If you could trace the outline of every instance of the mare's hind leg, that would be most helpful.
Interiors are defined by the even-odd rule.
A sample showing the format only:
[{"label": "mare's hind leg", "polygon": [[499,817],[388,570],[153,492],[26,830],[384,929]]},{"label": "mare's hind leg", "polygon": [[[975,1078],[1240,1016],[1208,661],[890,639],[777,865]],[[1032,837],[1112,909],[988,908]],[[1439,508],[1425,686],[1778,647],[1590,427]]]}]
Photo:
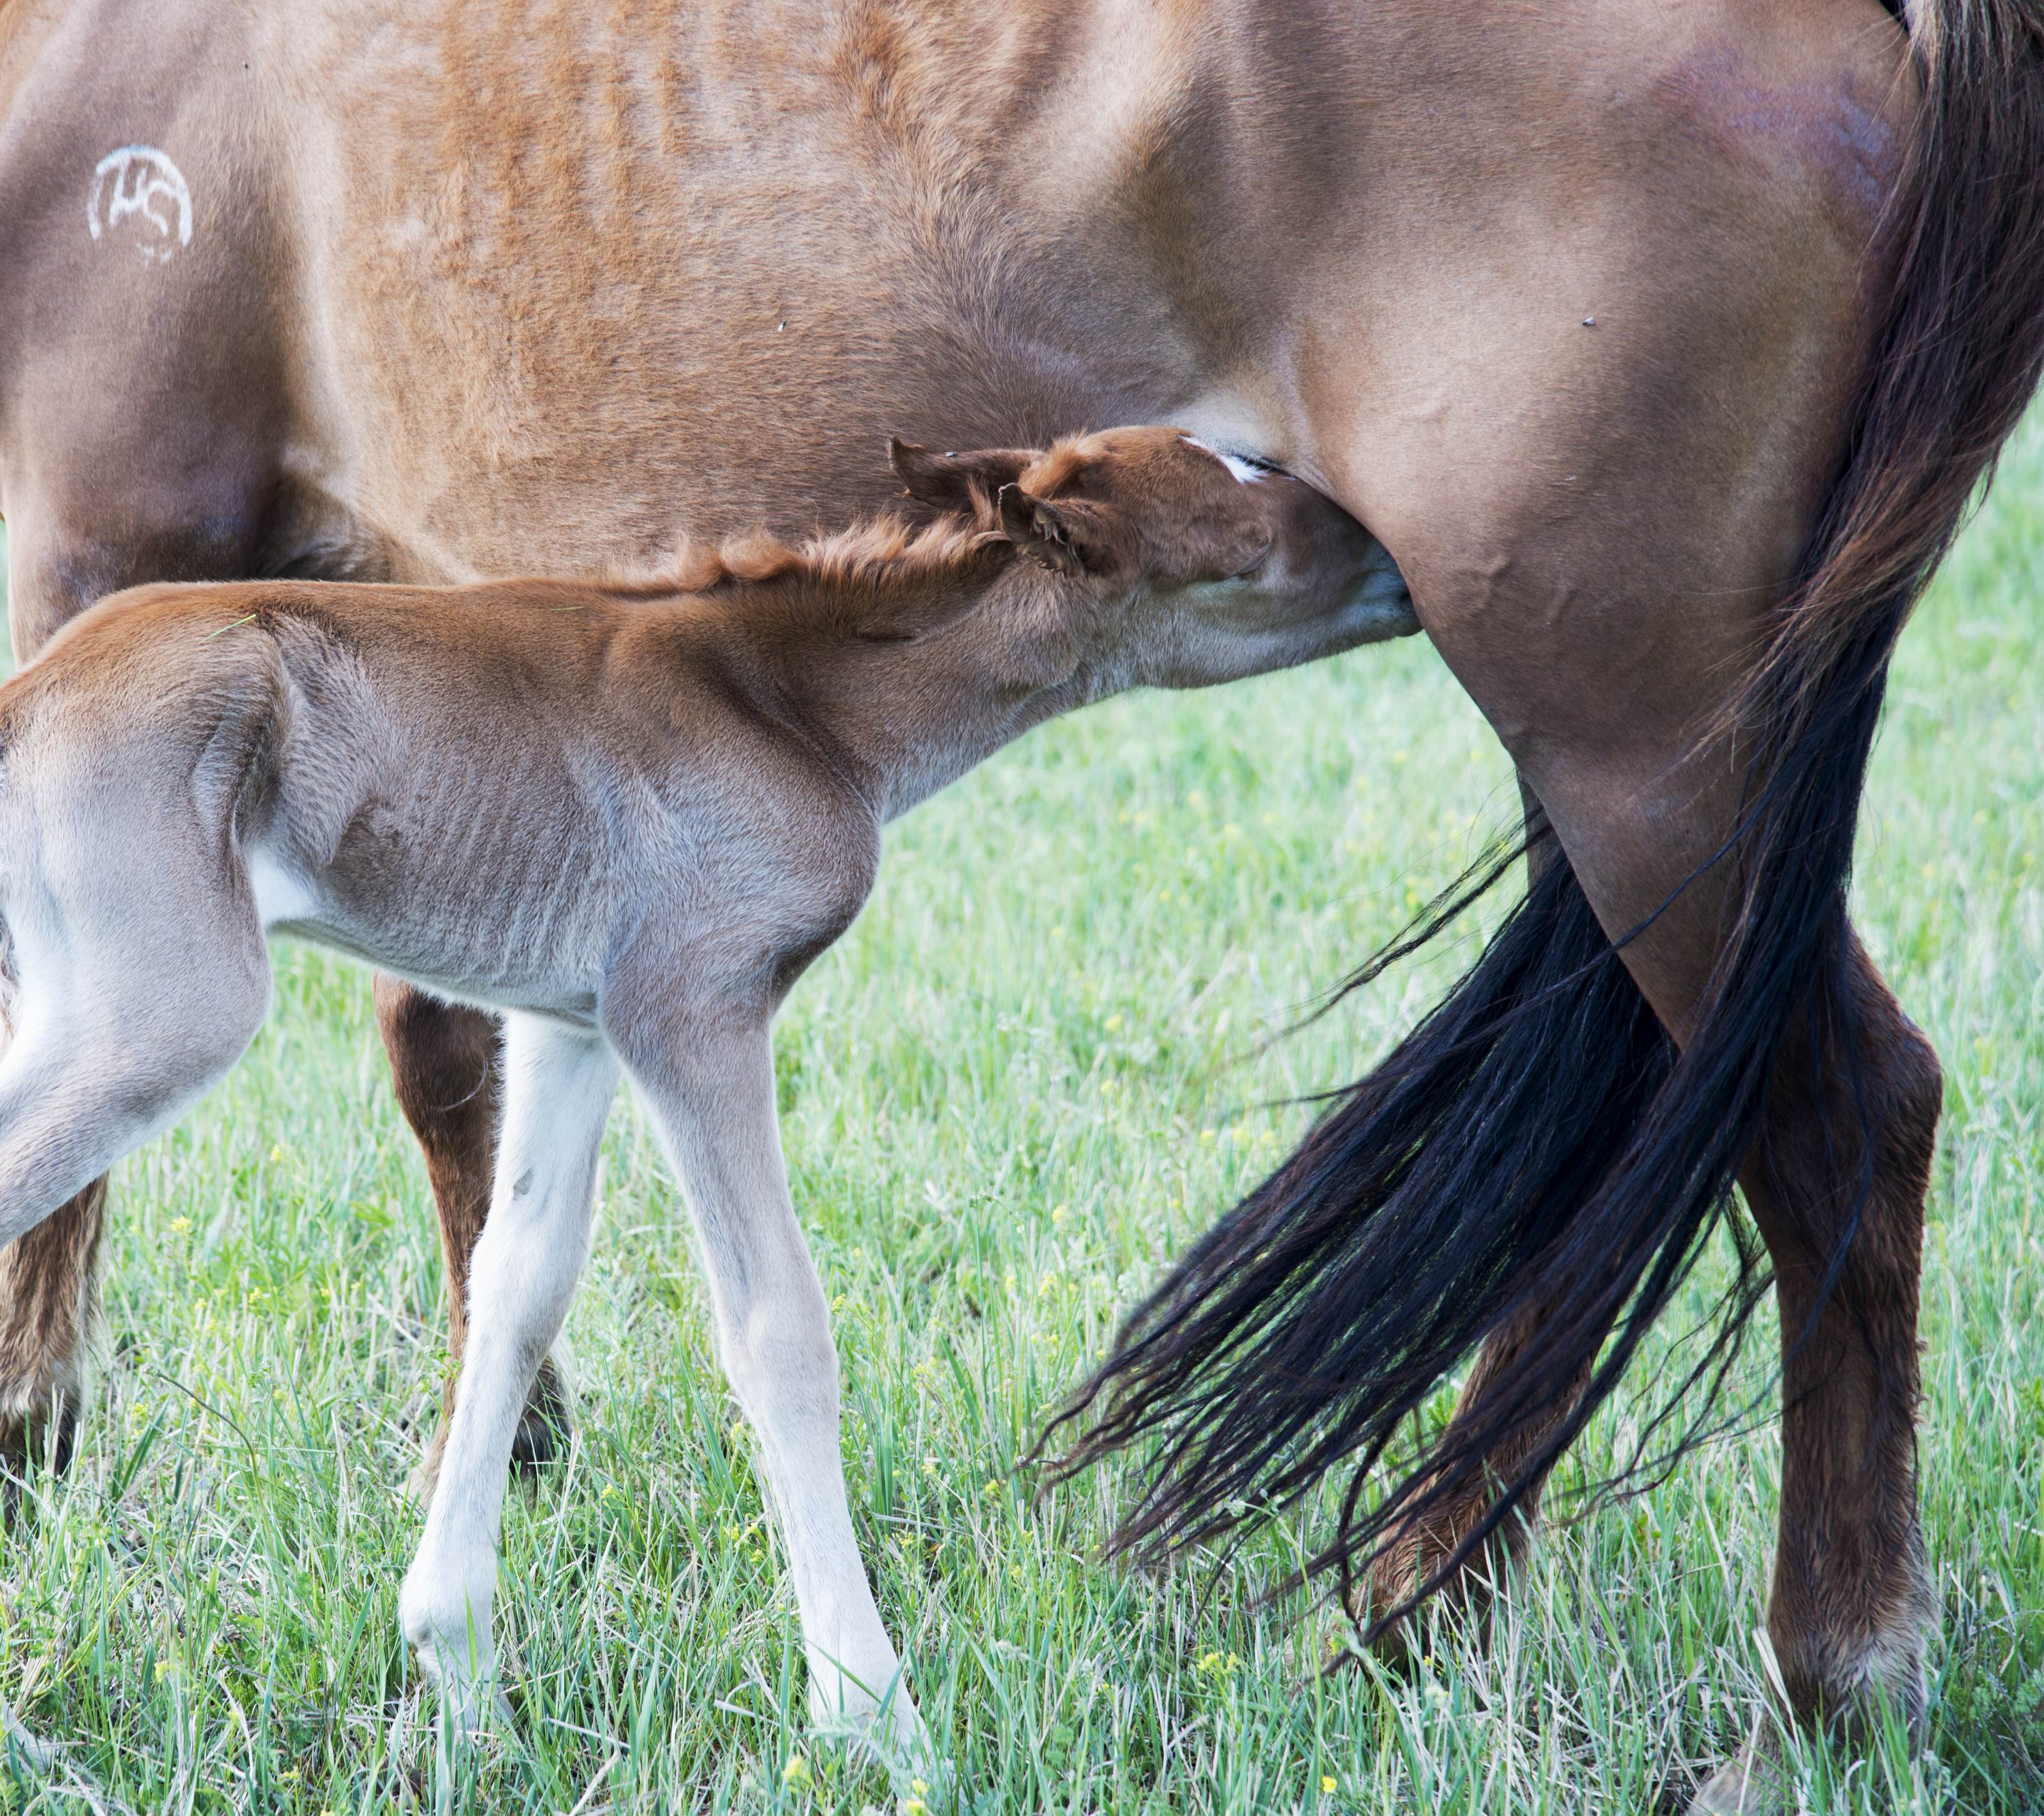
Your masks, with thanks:
[{"label": "mare's hind leg", "polygon": [[[422,1150],[438,1220],[448,1291],[450,1365],[439,1421],[413,1480],[421,1499],[429,1499],[445,1449],[467,1337],[471,1258],[489,1211],[501,1081],[499,1024],[484,1012],[435,997],[380,973],[375,981],[375,1009],[400,1105]],[[570,1391],[565,1359],[551,1354],[542,1361],[513,1440],[510,1460],[519,1468],[544,1465],[559,1455],[570,1426]]]},{"label": "mare's hind leg", "polygon": [[[1857,1115],[1845,1054],[1792,1044],[1781,1060],[1761,1137],[1739,1179],[1773,1264],[1782,1350],[1782,1486],[1767,1632],[1793,1714],[1808,1726],[1831,1725],[1852,1739],[1874,1706],[1884,1702],[1919,1729],[1926,1705],[1925,1644],[1938,1612],[1918,1515],[1915,1419],[1919,1386],[1918,1321],[1922,1237],[1942,1086],[1939,1064],[1854,937],[1850,958],[1865,1038],[1858,1058],[1864,1108],[1877,1140],[1873,1191],[1828,1297],[1819,1300],[1822,1280],[1845,1238],[1855,1179],[1836,1133]],[[1692,1816],[1755,1816],[1778,1802],[1768,1767],[1746,1756],[1727,1765],[1699,1793]]]},{"label": "mare's hind leg", "polygon": [[[1350,1611],[1359,1618],[1401,1605],[1433,1576],[1490,1509],[1489,1484],[1480,1480],[1431,1518],[1404,1528],[1388,1543],[1369,1572],[1366,1601]],[[1530,1550],[1546,1476],[1543,1470],[1510,1516],[1417,1613],[1423,1623],[1437,1603],[1444,1611],[1480,1618],[1488,1614],[1496,1588]],[[1543,1409],[1543,1415],[1485,1451],[1486,1472],[1491,1481],[1512,1481],[1573,1409],[1589,1380],[1587,1370],[1579,1374],[1569,1391]],[[1535,1319],[1500,1330],[1485,1343],[1458,1397],[1454,1419],[1462,1419],[1491,1385],[1517,1367]],[[1416,1638],[1410,1618],[1388,1627],[1374,1642],[1378,1657],[1400,1663],[1412,1654]]]},{"label": "mare's hind leg", "polygon": [[[1922,1714],[1926,1633],[1934,1611],[1918,1518],[1915,1459],[1919,1270],[1924,1205],[1941,1093],[1937,1063],[1854,940],[1846,954],[1861,1031],[1857,1054],[1788,1047],[1779,1055],[1759,1134],[1739,1177],[1775,1269],[1785,1358],[1782,1499],[1769,1632],[1793,1714],[1805,1723],[1850,1726],[1871,1701],[1885,1699],[1912,1720]],[[1652,632],[1654,687],[1635,693],[1581,650],[1489,620],[1490,647],[1473,658],[1464,639],[1474,628],[1450,614],[1439,621],[1436,639],[1460,670],[1482,676],[1516,635],[1524,640],[1514,689],[1473,688],[1495,723],[1508,728],[1577,878],[1608,934],[1637,927],[1689,877],[1695,880],[1622,958],[1642,995],[1679,1042],[1686,1039],[1727,925],[1734,864],[1702,870],[1739,820],[1739,783],[1721,751],[1693,756],[1693,727],[1728,685],[1720,645],[1691,629],[1685,640]],[[1855,1227],[1851,1219],[1861,1177],[1852,1061],[1874,1139],[1872,1192]],[[1689,605],[1768,597],[1765,583],[1689,591]],[[1843,1247],[1842,1268],[1820,1319],[1810,1324],[1818,1279]],[[1599,702],[1595,719],[1578,716],[1572,701]]]},{"label": "mare's hind leg", "polygon": [[1917,1513],[1915,1415],[1919,1390],[1918,1318],[1924,1214],[1943,1088],[1935,1051],[1906,1016],[1855,937],[1852,982],[1865,1037],[1859,1056],[1860,1084],[1876,1142],[1873,1192],[1830,1295],[1820,1299],[1822,1278],[1845,1238],[1855,1179],[1835,1135],[1857,1115],[1846,1054],[1793,1046],[1781,1058],[1760,1142],[1741,1173],[1741,1184],[1773,1262],[1783,1352],[1783,1484],[1768,1630],[1794,1710],[1806,1719],[1857,1717],[1870,1692],[1890,1697],[1913,1725],[1924,1713],[1923,1641],[1938,1614]]},{"label": "mare's hind leg", "polygon": [[[1708,866],[1742,817],[1746,745],[1698,740],[1746,674],[1822,512],[1849,439],[1852,383],[1865,357],[1864,248],[1875,222],[1806,198],[1829,194],[1814,161],[1806,189],[1729,161],[1696,167],[1700,188],[1685,199],[1639,183],[1599,189],[1596,228],[1566,237],[1570,306],[1509,257],[1441,231],[1439,309],[1408,300],[1366,347],[1328,340],[1306,390],[1329,401],[1316,451],[1330,490],[1396,556],[1428,636],[1504,743],[1607,935],[1626,935],[1696,879],[1622,956],[1628,974],[1676,1041],[1686,1041],[1725,935],[1739,865]],[[1878,1690],[1917,1707],[1927,1597],[1911,1459],[1918,1256],[1936,1074],[1915,1034],[1855,953],[1856,981],[1866,1007],[1858,1060],[1879,1130],[1874,1188],[1830,1313],[1788,1365],[1780,1560],[1768,1624],[1796,1715],[1848,1710]],[[1777,1269],[1791,1345],[1807,1312],[1812,1257],[1836,1252],[1857,1181],[1857,1145],[1815,1112],[1846,1088],[1839,1054],[1788,1055],[1742,1177]],[[1783,93],[1785,109],[1827,107],[1857,79],[1842,61],[1836,77]],[[1765,229],[1727,239],[1715,226],[1743,210]]]}]

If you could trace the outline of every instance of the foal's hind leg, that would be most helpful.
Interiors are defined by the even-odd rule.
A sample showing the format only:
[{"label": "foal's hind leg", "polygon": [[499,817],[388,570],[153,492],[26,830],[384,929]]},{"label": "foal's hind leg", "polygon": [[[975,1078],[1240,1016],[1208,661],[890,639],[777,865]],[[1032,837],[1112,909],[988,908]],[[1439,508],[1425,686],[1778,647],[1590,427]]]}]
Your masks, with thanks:
[{"label": "foal's hind leg", "polygon": [[[210,852],[186,870],[168,854],[151,866],[152,893],[138,900],[83,863],[44,862],[17,820],[4,829],[16,841],[15,878],[33,873],[10,908],[11,1035],[0,1057],[0,1242],[18,1242],[86,1191],[113,1163],[170,1125],[234,1064],[261,1025],[269,1000],[268,954],[251,899],[221,894]],[[110,814],[110,836],[136,836]]]},{"label": "foal's hind leg", "polygon": [[[441,1000],[380,973],[375,981],[375,1012],[390,1063],[396,1096],[423,1151],[437,1216],[448,1282],[450,1363],[440,1419],[413,1478],[421,1499],[428,1500],[444,1454],[467,1338],[470,1260],[489,1211],[501,1080],[498,1022],[485,1012]],[[545,1464],[558,1455],[570,1422],[569,1384],[564,1359],[543,1359],[512,1444],[511,1462],[521,1468]]]},{"label": "foal's hind leg", "polygon": [[67,1468],[86,1391],[84,1358],[97,1306],[96,1272],[106,1196],[106,1181],[102,1177],[0,1253],[0,1457],[29,1461],[47,1455],[55,1469]]},{"label": "foal's hind leg", "polygon": [[[104,1177],[92,1180],[73,1198],[0,1251],[0,1465],[29,1461],[47,1452],[59,1469],[68,1464],[87,1386],[86,1355],[90,1329],[97,1314],[98,1258],[106,1195]],[[16,659],[26,661],[67,618],[90,601],[50,571],[56,564],[33,559],[34,544],[17,508],[9,551],[10,625]],[[0,1044],[10,1039],[3,992],[0,992]]]},{"label": "foal's hind leg", "polygon": [[[149,497],[159,515],[146,525],[119,524],[102,502],[67,513],[24,485],[8,495],[8,606],[14,658],[26,662],[67,621],[106,593],[148,579],[232,578],[248,574],[255,515],[221,496],[199,463],[186,474],[202,494],[186,499],[137,482],[129,491]],[[87,1346],[98,1310],[99,1251],[107,1192],[105,1179],[98,1177],[0,1252],[0,1461],[22,1461],[48,1453],[60,1468],[67,1462],[87,1392]],[[153,469],[124,453],[86,463],[92,472],[140,474]],[[46,418],[76,432],[71,413],[58,410]],[[25,459],[24,470],[43,464]]]}]

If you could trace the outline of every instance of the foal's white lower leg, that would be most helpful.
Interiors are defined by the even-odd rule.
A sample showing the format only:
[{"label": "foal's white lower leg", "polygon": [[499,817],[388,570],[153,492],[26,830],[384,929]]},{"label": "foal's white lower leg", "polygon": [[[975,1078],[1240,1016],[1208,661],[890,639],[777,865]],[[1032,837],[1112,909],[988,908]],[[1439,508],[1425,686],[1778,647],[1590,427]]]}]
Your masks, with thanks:
[{"label": "foal's white lower leg", "polygon": [[491,1618],[498,1533],[512,1443],[535,1373],[561,1326],[587,1253],[595,1171],[601,1136],[617,1078],[617,1063],[600,1038],[529,1016],[511,1015],[505,1025],[505,1104],[490,1209],[470,1265],[468,1341],[448,1437],[420,1549],[405,1580],[400,1606],[402,1626],[425,1673],[441,1687],[444,1719],[458,1732],[480,1726],[496,1691]]},{"label": "foal's white lower leg", "polygon": [[678,1032],[672,1048],[648,1054],[639,1041],[628,1044],[627,1063],[657,1121],[697,1225],[714,1307],[720,1360],[758,1435],[759,1462],[787,1554],[803,1627],[812,1716],[827,1725],[847,1723],[889,1748],[920,1750],[926,1738],[871,1592],[852,1530],[841,1465],[839,1377],[826,1300],[793,1212],[778,1131],[769,1031],[760,1024],[705,1035],[699,1028]]}]

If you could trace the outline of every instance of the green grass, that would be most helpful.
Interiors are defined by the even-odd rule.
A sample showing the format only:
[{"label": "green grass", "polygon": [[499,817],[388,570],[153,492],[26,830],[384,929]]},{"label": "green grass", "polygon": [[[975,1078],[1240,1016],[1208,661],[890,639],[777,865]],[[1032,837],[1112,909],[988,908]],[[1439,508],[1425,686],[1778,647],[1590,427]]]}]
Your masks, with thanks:
[{"label": "green grass", "polygon": [[[1771,1425],[1712,1449],[1643,1499],[1550,1531],[1487,1656],[1450,1643],[1413,1681],[1317,1670],[1334,1625],[1323,1614],[1253,1605],[1297,1534],[1276,1534],[1217,1572],[1146,1577],[1093,1557],[1121,1484],[1110,1476],[1032,1505],[1004,1472],[1135,1291],[1294,1136],[1302,1115],[1278,1100],[1351,1073],[1425,1004],[1468,946],[1404,969],[1310,1031],[1266,1050],[1262,1039],[1456,870],[1514,800],[1500,753],[1427,649],[1417,641],[1205,697],[1132,698],[1039,734],[900,826],[871,908],[795,994],[778,1040],[786,1139],[802,1210],[838,1313],[855,1514],[886,1615],[974,1811],[1615,1812],[1678,1808],[1700,1764],[1735,1748],[1765,1705],[1761,1626],[1779,1463]],[[309,949],[282,948],[275,1017],[244,1064],[183,1126],[120,1169],[111,1230],[104,1401],[68,1480],[44,1482],[5,1538],[0,1691],[34,1729],[74,1743],[56,1778],[0,1776],[0,1807],[356,1812],[409,1800],[493,1810],[893,1808],[889,1787],[806,1737],[795,1618],[731,1403],[709,1357],[703,1295],[674,1195],[643,1122],[621,1101],[608,1146],[598,1246],[571,1324],[585,1389],[573,1462],[512,1506],[501,1616],[521,1714],[517,1734],[451,1777],[440,1768],[395,1625],[395,1595],[420,1520],[403,1493],[443,1369],[440,1269],[421,1165],[393,1108],[360,970]],[[2044,1098],[2043,423],[2034,423],[1904,647],[1871,791],[1859,892],[1869,938],[1947,1061],[1949,1108],[1931,1215],[1922,1456],[1926,1520],[1943,1611],[1929,1754],[1892,1735],[1865,1760],[1796,1755],[1808,1810],[2032,1811],[2044,1805],[2044,1231],[2038,1215]],[[1622,1446],[1625,1409],[1600,1418],[1566,1480],[1592,1480]]]}]

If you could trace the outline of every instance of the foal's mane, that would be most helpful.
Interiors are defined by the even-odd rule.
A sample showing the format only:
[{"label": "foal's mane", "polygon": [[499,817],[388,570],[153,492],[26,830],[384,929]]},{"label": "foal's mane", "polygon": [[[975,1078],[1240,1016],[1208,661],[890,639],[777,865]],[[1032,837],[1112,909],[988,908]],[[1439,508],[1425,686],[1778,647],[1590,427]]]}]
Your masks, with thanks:
[{"label": "foal's mane", "polygon": [[994,551],[1012,555],[1013,548],[993,526],[990,506],[970,521],[953,516],[919,527],[891,512],[793,543],[759,530],[713,542],[687,537],[655,565],[605,576],[607,589],[633,600],[709,594],[724,589],[788,582],[859,592],[878,592],[900,582],[935,575],[965,575],[986,564],[984,559]]}]

